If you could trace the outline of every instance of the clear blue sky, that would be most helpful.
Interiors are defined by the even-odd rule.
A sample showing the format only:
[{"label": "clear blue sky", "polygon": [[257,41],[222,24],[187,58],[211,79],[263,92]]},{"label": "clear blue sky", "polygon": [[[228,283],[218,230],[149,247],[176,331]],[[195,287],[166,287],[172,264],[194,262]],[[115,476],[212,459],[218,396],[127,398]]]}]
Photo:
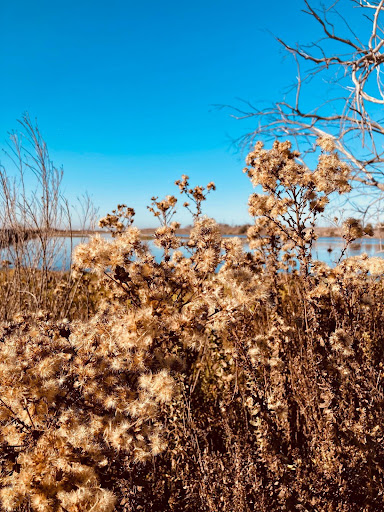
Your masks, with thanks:
[{"label": "clear blue sky", "polygon": [[[141,227],[155,224],[145,207],[151,196],[178,192],[173,183],[183,172],[190,175],[192,184],[204,184],[213,179],[219,188],[210,198],[205,211],[219,221],[236,224],[248,221],[247,198],[252,189],[243,171],[243,156],[231,148],[231,140],[252,129],[252,123],[232,120],[229,111],[215,109],[214,104],[239,104],[239,98],[263,105],[278,99],[295,77],[295,68],[269,32],[275,33],[291,42],[313,40],[313,22],[300,11],[305,6],[301,0],[251,1],[247,0],[141,1],[122,0],[10,1],[0,0],[0,113],[0,145],[4,147],[8,132],[17,127],[16,119],[26,112],[37,119],[55,164],[64,167],[64,188],[71,200],[88,190],[102,215],[124,201],[137,209],[137,224]],[[182,223],[188,223],[190,218],[182,214]]]}]

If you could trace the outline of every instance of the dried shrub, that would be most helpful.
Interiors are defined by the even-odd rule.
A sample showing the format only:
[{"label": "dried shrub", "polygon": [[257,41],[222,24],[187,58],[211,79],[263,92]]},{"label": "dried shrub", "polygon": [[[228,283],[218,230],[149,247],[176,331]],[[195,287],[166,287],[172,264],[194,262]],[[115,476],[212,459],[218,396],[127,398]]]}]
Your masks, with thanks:
[{"label": "dried shrub", "polygon": [[[191,188],[186,175],[177,184],[195,203],[193,230],[184,242],[176,236],[177,223],[173,221],[177,198],[152,199],[151,210],[160,223],[154,238],[164,254],[158,263],[132,223],[134,212],[123,204],[100,222],[115,234],[110,241],[98,236],[77,248],[74,260],[78,272],[87,268],[106,295],[98,313],[88,322],[58,325],[42,319],[34,322],[24,319],[2,327],[0,394],[2,402],[1,437],[3,453],[1,504],[6,510],[67,511],[115,510],[120,511],[269,511],[273,510],[334,511],[378,511],[384,509],[383,390],[383,260],[374,257],[343,258],[333,269],[311,258],[315,221],[332,194],[348,192],[349,171],[327,140],[318,140],[323,152],[316,170],[305,169],[287,143],[276,143],[268,152],[259,143],[247,159],[247,172],[254,184],[263,186],[264,195],[252,194],[249,204],[255,223],[248,230],[251,251],[246,252],[240,239],[223,239],[215,221],[202,215],[202,204],[213,185]],[[361,227],[349,221],[344,243],[349,244]]]}]

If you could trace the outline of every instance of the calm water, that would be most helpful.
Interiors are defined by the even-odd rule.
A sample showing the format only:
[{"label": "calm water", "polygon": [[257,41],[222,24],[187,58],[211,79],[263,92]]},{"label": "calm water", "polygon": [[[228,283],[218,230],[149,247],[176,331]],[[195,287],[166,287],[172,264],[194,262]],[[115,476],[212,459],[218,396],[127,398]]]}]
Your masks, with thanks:
[{"label": "calm water", "polygon": [[[52,239],[52,243],[55,248],[55,253],[51,263],[54,270],[67,270],[70,268],[71,256],[71,252],[78,244],[88,240],[85,238],[71,238],[60,237]],[[340,256],[344,243],[343,238],[329,237],[320,237],[314,245],[313,250],[313,257],[326,263],[331,266],[334,266]],[[348,251],[347,256],[353,256],[358,255],[364,252],[371,256],[377,256],[384,257],[384,242],[377,238],[370,238],[368,239],[362,239],[351,246]],[[37,241],[29,241],[28,258],[24,263],[29,266],[35,266],[36,262],[36,255],[38,252]],[[163,252],[154,245],[153,241],[150,240],[146,242],[158,261],[160,262]],[[2,252],[1,259],[8,259],[14,262],[16,256],[11,248]],[[244,250],[249,250],[248,244],[244,243]],[[106,238],[111,239],[110,235],[106,234]],[[246,238],[244,235],[239,238]]]}]

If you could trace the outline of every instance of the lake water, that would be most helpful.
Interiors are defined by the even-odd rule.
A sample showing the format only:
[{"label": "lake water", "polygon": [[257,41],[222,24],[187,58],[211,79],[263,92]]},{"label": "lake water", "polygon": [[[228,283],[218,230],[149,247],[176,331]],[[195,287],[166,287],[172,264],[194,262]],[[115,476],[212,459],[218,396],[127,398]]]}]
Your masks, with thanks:
[{"label": "lake water", "polygon": [[[55,248],[54,255],[51,264],[51,268],[55,270],[68,270],[70,266],[72,250],[80,243],[84,243],[88,238],[75,237],[71,238],[62,237],[52,238],[52,244]],[[324,262],[333,267],[340,256],[344,243],[343,238],[329,237],[320,237],[313,246],[313,258]],[[370,256],[377,256],[384,257],[384,241],[377,238],[365,238],[359,240],[352,245],[347,252],[347,256],[355,256],[365,252]],[[29,266],[36,266],[36,254],[38,254],[38,242],[34,240],[28,243],[28,256],[23,263]],[[158,262],[161,260],[163,251],[155,246],[152,240],[145,241]],[[12,262],[15,261],[15,255],[12,248],[8,248],[1,253],[1,260],[7,259]],[[244,250],[249,250],[248,244],[244,243]],[[110,234],[105,234],[106,239],[111,239]],[[247,239],[244,235],[239,238]]]}]

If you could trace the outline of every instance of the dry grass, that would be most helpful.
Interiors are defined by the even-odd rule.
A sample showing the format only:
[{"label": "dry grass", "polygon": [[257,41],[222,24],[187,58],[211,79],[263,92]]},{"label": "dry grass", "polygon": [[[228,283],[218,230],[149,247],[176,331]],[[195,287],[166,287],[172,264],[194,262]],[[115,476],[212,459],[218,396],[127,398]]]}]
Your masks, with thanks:
[{"label": "dry grass", "polygon": [[[13,164],[13,169],[0,168],[0,258],[1,262],[0,319],[9,320],[16,314],[27,312],[36,313],[41,310],[49,311],[53,318],[75,317],[88,318],[89,313],[94,311],[90,298],[95,291],[88,287],[86,281],[76,280],[70,272],[64,272],[67,262],[63,262],[63,271],[57,271],[57,262],[63,253],[64,240],[57,236],[58,230],[64,230],[72,241],[72,208],[62,194],[62,183],[63,171],[55,167],[50,158],[46,144],[37,126],[32,123],[28,116],[24,116],[20,123],[21,132],[11,134],[7,160]],[[77,221],[82,225],[82,231],[92,227],[95,211],[89,198],[85,197],[82,202]]]}]

